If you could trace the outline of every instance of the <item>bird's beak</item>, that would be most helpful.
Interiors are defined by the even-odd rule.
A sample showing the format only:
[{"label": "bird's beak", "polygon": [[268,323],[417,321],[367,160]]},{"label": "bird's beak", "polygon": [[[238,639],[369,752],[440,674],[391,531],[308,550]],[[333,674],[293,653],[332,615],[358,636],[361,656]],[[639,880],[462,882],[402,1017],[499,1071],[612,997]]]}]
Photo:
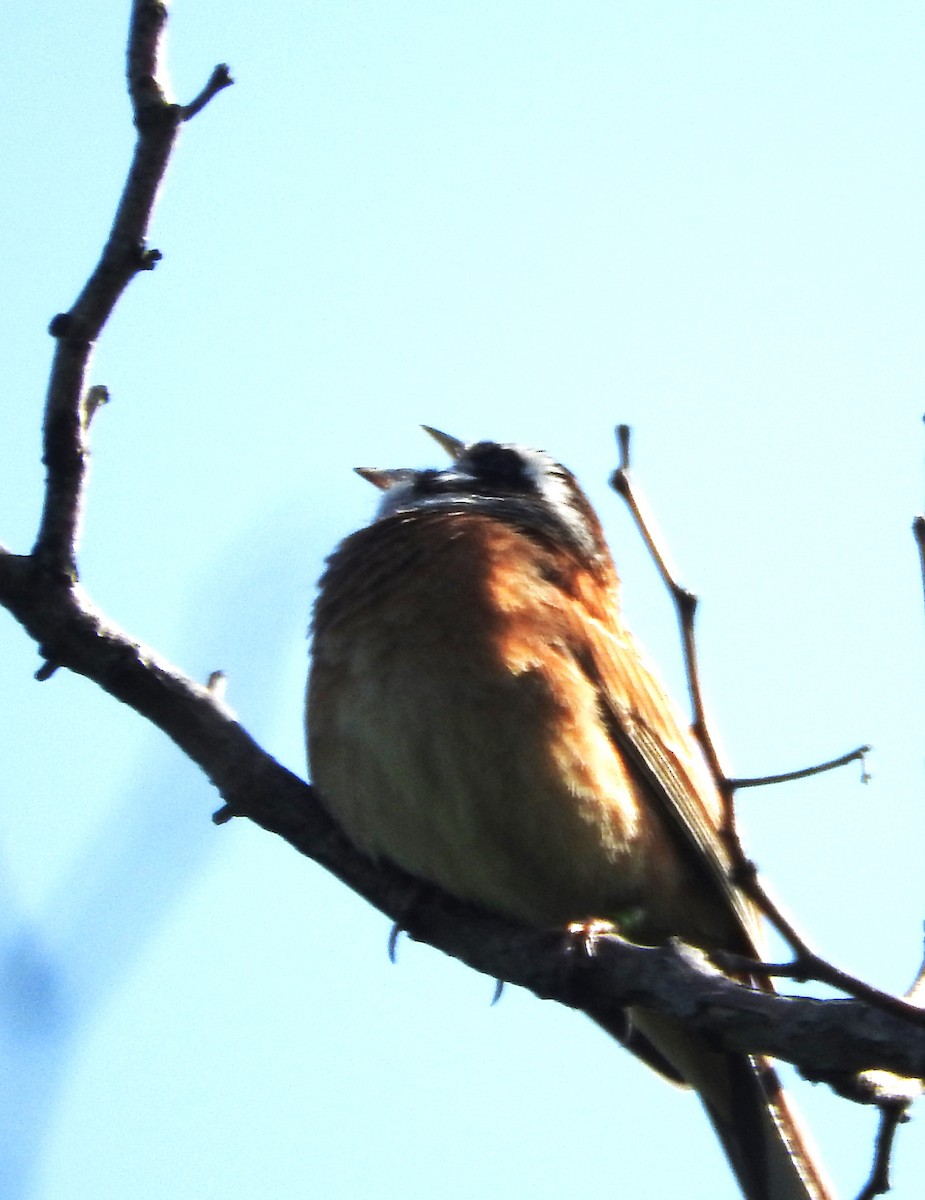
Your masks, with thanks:
[{"label": "bird's beak", "polygon": [[356,473],[379,489],[385,491],[394,486],[407,480],[415,474],[414,470],[406,468],[391,469],[364,467],[354,467]]},{"label": "bird's beak", "polygon": [[420,427],[434,439],[455,463],[460,458],[466,447],[466,443],[434,428],[425,424]]}]

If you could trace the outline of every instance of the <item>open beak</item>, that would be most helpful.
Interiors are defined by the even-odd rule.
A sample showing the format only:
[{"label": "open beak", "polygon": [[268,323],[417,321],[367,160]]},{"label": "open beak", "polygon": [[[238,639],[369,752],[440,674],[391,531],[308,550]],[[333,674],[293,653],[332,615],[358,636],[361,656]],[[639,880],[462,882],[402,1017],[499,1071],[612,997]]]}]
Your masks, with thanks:
[{"label": "open beak", "polygon": [[353,471],[379,489],[385,491],[394,486],[405,481],[414,476],[416,472],[412,469],[406,468],[389,469],[365,467],[355,467]]},{"label": "open beak", "polygon": [[466,447],[466,443],[426,424],[420,427],[435,440],[446,452],[454,462],[458,461]]}]

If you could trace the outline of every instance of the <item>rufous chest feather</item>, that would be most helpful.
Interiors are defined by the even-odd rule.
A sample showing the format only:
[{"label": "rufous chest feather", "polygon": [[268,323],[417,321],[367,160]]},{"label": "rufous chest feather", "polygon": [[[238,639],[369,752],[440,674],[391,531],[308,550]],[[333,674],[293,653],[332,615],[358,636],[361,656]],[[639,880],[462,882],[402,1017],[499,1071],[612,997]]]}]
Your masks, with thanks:
[{"label": "rufous chest feather", "polygon": [[330,809],[358,845],[464,897],[537,922],[552,923],[604,915],[632,906],[657,876],[670,877],[675,849],[612,742],[602,716],[599,690],[581,666],[588,611],[582,603],[582,572],[566,559],[547,553],[523,532],[484,517],[439,513],[389,518],[349,537],[331,559],[315,612],[313,666],[309,694],[308,735],[313,777]]}]

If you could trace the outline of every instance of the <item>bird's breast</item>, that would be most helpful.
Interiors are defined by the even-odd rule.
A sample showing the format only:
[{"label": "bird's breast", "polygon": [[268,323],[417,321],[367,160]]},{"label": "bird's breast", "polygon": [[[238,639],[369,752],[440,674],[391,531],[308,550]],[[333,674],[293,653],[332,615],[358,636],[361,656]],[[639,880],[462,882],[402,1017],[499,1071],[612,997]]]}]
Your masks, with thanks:
[{"label": "bird's breast", "polygon": [[591,585],[575,578],[575,567],[518,530],[479,515],[420,514],[387,518],[349,537],[331,557],[316,605],[307,719],[311,774],[327,806],[356,844],[463,898],[532,922],[552,925],[596,916],[618,916],[678,872],[673,837],[669,837],[608,734],[598,688],[581,667],[588,610],[581,596]]}]

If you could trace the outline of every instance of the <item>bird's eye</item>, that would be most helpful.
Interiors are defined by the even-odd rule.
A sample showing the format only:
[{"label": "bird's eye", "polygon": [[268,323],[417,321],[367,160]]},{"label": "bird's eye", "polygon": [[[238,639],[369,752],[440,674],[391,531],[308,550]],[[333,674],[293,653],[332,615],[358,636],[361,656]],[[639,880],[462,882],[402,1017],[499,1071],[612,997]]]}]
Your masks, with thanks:
[{"label": "bird's eye", "polygon": [[465,457],[465,466],[477,477],[486,482],[501,484],[513,489],[526,489],[530,480],[523,457],[518,450],[491,442],[481,442],[469,447]]}]

